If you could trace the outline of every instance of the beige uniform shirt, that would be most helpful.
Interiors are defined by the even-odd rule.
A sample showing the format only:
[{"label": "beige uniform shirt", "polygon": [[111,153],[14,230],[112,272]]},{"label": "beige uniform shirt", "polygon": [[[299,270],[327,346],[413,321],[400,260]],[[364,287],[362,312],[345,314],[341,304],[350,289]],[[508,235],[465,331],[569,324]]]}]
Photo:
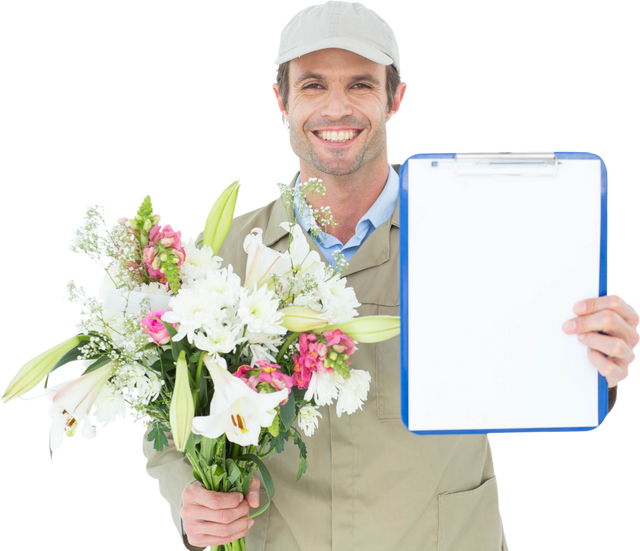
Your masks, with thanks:
[{"label": "beige uniform shirt", "polygon": [[[352,368],[367,370],[372,378],[370,392],[362,411],[336,418],[335,406],[321,408],[322,418],[315,435],[304,438],[308,448],[308,470],[297,483],[298,449],[291,442],[267,464],[276,485],[275,497],[269,509],[258,518],[246,537],[248,551],[507,551],[498,505],[498,494],[489,445],[486,434],[421,436],[410,433],[403,425],[400,415],[399,337],[388,341],[375,344],[360,344],[352,360]],[[399,315],[399,214],[397,205],[391,219],[374,231],[355,254],[345,275],[361,303],[360,315]],[[219,255],[233,265],[235,272],[244,277],[247,256],[242,247],[245,236],[255,227],[264,228],[264,244],[280,251],[287,250],[287,233],[278,225],[288,218],[280,200],[236,219]],[[190,463],[172,446],[158,454],[145,439],[144,449],[149,475],[158,479],[162,495],[168,500],[176,526],[180,529],[181,493],[193,480]]]}]

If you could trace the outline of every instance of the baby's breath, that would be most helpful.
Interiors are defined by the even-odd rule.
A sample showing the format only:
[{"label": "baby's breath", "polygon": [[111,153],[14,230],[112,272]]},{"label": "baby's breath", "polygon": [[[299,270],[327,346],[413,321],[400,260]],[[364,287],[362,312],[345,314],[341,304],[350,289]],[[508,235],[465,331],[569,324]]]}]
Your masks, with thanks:
[{"label": "baby's breath", "polygon": [[[284,204],[289,222],[295,224],[308,213],[312,214],[309,226],[309,232],[314,240],[319,239],[322,231],[321,227],[325,228],[322,243],[327,239],[327,230],[330,226],[332,234],[338,224],[335,220],[328,205],[315,210],[310,205],[314,205],[318,199],[326,194],[326,189],[321,183],[323,179],[315,178],[309,178],[308,182],[302,182],[298,188],[290,188],[286,180],[274,180],[273,184]],[[342,253],[335,251],[333,255],[335,266],[327,270],[327,281],[343,272],[348,268],[349,264]],[[293,213],[296,199],[303,208],[291,222],[289,212]],[[291,234],[289,234],[289,245],[291,245]]]},{"label": "baby's breath", "polygon": [[68,254],[79,256],[85,256],[94,264],[103,271],[107,269],[113,258],[109,241],[107,218],[107,205],[103,203],[88,203],[83,206],[80,221],[71,231],[65,250]]}]

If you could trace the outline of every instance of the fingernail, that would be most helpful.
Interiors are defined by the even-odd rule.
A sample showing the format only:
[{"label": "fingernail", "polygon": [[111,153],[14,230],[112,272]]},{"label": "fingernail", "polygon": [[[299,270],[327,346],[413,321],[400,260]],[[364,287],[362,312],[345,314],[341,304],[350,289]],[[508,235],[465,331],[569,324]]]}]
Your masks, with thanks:
[{"label": "fingernail", "polygon": [[259,499],[259,493],[257,492],[251,492],[251,497],[252,501],[258,501]]},{"label": "fingernail", "polygon": [[576,329],[577,325],[575,320],[570,320],[564,323],[563,329],[566,331],[573,331]]},{"label": "fingernail", "polygon": [[248,528],[250,528],[254,525],[255,521],[252,519],[250,519],[248,524]]},{"label": "fingernail", "polygon": [[587,308],[586,302],[580,302],[576,304],[574,309],[576,313],[582,313],[586,312],[586,308]]},{"label": "fingernail", "polygon": [[581,342],[582,341],[585,339],[586,335],[583,333],[579,335],[578,334],[578,338]]}]

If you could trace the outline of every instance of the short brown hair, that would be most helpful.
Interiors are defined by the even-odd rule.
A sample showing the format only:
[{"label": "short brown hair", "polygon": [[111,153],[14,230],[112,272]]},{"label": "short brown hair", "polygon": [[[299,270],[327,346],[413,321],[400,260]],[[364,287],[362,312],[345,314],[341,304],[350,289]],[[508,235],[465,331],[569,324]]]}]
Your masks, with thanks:
[{"label": "short brown hair", "polygon": [[[387,102],[388,110],[393,109],[393,100],[398,86],[401,81],[400,74],[394,65],[386,65],[386,84]],[[277,82],[279,89],[279,95],[282,100],[284,108],[287,109],[288,105],[288,97],[290,84],[289,79],[289,67],[290,61],[286,61],[278,66],[277,75]]]}]

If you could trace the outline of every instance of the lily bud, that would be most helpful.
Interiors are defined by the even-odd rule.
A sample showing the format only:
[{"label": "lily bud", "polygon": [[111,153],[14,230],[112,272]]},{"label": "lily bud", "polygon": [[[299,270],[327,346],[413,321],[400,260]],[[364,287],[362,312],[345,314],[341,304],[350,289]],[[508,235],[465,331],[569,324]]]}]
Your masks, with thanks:
[{"label": "lily bud", "polygon": [[184,350],[180,353],[176,366],[176,380],[170,407],[170,424],[176,447],[179,451],[183,452],[190,437],[194,415],[194,405],[192,392],[189,382],[188,365],[186,359],[186,354]]},{"label": "lily bud", "polygon": [[218,252],[228,232],[232,221],[239,189],[239,181],[236,181],[223,191],[213,206],[207,218],[203,235],[203,244],[211,247],[214,255]]},{"label": "lily bud", "polygon": [[381,316],[367,316],[353,319],[343,323],[327,326],[320,330],[314,330],[314,333],[321,333],[325,331],[330,331],[334,329],[339,329],[354,340],[363,343],[372,343],[384,341],[400,334],[400,318],[397,316]]},{"label": "lily bud", "polygon": [[290,306],[279,311],[285,315],[281,323],[287,330],[294,332],[307,332],[326,327],[328,323],[323,313],[309,308],[298,306]]},{"label": "lily bud", "polygon": [[5,403],[14,398],[24,394],[33,388],[49,374],[60,360],[69,352],[79,345],[81,342],[89,340],[90,337],[86,335],[79,335],[67,340],[39,355],[32,359],[22,367],[6,389],[2,399]]}]

